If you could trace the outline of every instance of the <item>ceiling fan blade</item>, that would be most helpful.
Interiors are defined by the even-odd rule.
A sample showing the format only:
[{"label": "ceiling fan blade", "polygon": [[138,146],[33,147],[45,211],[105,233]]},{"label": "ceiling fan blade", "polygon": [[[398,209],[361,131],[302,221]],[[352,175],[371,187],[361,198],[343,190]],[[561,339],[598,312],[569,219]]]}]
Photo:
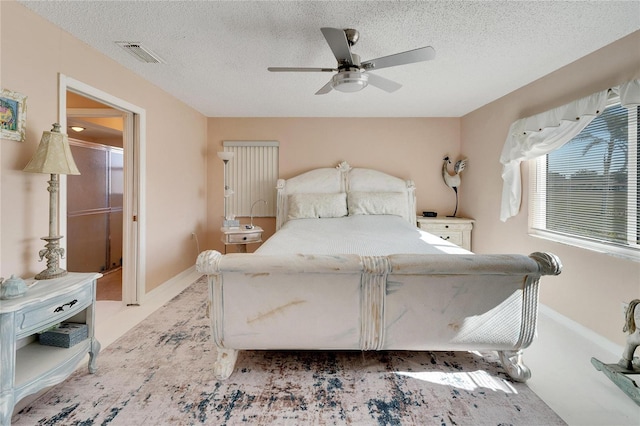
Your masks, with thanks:
[{"label": "ceiling fan blade", "polygon": [[338,69],[330,68],[309,68],[301,67],[303,68],[291,67],[267,67],[268,71],[273,72],[334,72]]},{"label": "ceiling fan blade", "polygon": [[353,65],[353,59],[348,41],[347,40],[344,30],[335,28],[323,27],[321,30],[335,57],[340,65]]},{"label": "ceiling fan blade", "polygon": [[435,59],[435,51],[432,47],[428,46],[383,57],[366,61],[361,64],[366,70],[375,70],[395,66],[430,60]]},{"label": "ceiling fan blade", "polygon": [[403,86],[400,84],[380,76],[371,73],[367,73],[368,80],[368,84],[383,90],[389,93],[395,92]]},{"label": "ceiling fan blade", "polygon": [[332,80],[331,80],[320,89],[314,94],[316,95],[320,95],[329,93],[332,89]]}]

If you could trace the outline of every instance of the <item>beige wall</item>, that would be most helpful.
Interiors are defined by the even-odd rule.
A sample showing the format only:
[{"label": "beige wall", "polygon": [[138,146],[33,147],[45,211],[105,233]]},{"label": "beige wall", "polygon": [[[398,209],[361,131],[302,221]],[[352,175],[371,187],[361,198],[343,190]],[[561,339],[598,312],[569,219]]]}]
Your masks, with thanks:
[{"label": "beige wall", "polygon": [[[342,161],[347,161],[354,167],[365,167],[374,168],[407,179],[415,180],[418,211],[435,210],[441,215],[452,214],[455,206],[455,194],[444,183],[441,176],[442,160],[446,153],[456,159],[459,153],[460,119],[456,118],[209,118],[209,146],[208,179],[210,183],[208,192],[209,232],[209,247],[221,250],[219,230],[223,216],[222,197],[223,167],[215,152],[222,150],[222,140],[276,140],[280,142],[279,165],[280,178],[288,178],[317,167],[333,167]],[[267,230],[267,235],[271,235],[275,226],[274,219],[255,221]],[[460,201],[459,213],[464,214],[464,201]],[[460,198],[464,200],[465,193],[462,189]]]},{"label": "beige wall", "polygon": [[[49,130],[52,123],[58,120],[58,74],[61,73],[146,110],[147,117],[146,180],[147,219],[146,224],[146,292],[193,265],[197,252],[191,232],[204,234],[206,218],[206,137],[207,121],[204,116],[48,22],[14,1],[1,1],[0,5],[2,61],[0,71],[1,87],[27,95],[27,129],[25,142],[0,140],[1,229],[0,246],[1,257],[0,274],[6,277],[13,273],[24,277],[32,276],[46,266],[36,260],[43,243],[39,238],[48,234],[48,209],[47,176],[21,172],[35,150],[43,130]],[[166,123],[179,123],[176,127]]]},{"label": "beige wall", "polygon": [[562,314],[616,343],[622,345],[624,340],[621,302],[640,297],[640,263],[621,259],[528,236],[527,232],[528,190],[528,164],[523,166],[523,198],[520,214],[504,223],[499,220],[499,213],[502,184],[499,158],[510,124],[517,119],[541,112],[639,76],[640,68],[640,31],[629,36],[469,114],[462,118],[462,151],[469,156],[471,165],[465,173],[465,209],[476,221],[474,232],[474,250],[481,253],[551,251],[561,258],[564,268],[561,276],[544,278],[541,288],[541,302]]}]

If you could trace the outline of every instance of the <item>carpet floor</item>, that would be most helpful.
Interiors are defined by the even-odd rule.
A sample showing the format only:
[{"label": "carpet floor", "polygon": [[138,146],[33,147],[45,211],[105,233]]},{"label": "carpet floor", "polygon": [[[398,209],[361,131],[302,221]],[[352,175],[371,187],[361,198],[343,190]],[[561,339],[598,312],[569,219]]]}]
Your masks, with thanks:
[{"label": "carpet floor", "polygon": [[210,340],[210,324],[206,317],[207,281],[201,278],[99,354],[97,372],[89,375],[86,368],[79,369],[64,382],[54,387],[30,405],[13,415],[12,425],[235,425],[240,424],[263,425],[560,425],[565,423],[524,384],[510,381],[494,354],[470,352],[417,352],[399,351],[377,352],[323,351],[240,351],[233,376],[224,381],[215,380],[211,371],[216,351]]}]

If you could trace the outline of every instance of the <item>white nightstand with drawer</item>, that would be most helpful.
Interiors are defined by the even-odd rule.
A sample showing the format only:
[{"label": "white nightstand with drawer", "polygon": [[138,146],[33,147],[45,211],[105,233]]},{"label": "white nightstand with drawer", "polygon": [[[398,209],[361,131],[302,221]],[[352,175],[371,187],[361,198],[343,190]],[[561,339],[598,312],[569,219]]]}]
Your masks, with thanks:
[{"label": "white nightstand with drawer", "polygon": [[[41,280],[30,286],[26,294],[18,298],[0,301],[0,353],[1,357],[0,386],[0,424],[6,425],[10,424],[13,408],[19,400],[44,388],[62,381],[71,374],[82,359],[89,353],[89,373],[96,372],[96,358],[101,347],[94,334],[96,280],[103,275],[96,273],[69,273],[64,277],[47,280]],[[86,324],[88,337],[70,347],[47,346],[38,342],[37,334],[64,322]]]},{"label": "white nightstand with drawer", "polygon": [[238,248],[238,252],[242,253],[246,253],[246,244],[253,243],[258,243],[262,242],[262,237],[263,229],[258,226],[254,226],[248,229],[243,226],[237,228],[221,227],[221,239],[225,246],[225,254],[227,245],[236,245]]},{"label": "white nightstand with drawer", "polygon": [[454,217],[424,217],[417,217],[418,226],[423,230],[471,251],[471,234],[474,221],[473,219]]}]

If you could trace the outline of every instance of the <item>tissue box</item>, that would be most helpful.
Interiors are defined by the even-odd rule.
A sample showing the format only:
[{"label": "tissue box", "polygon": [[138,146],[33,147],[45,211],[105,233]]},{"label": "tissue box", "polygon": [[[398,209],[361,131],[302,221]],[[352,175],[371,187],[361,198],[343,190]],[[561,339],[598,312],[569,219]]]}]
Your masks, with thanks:
[{"label": "tissue box", "polygon": [[39,339],[40,344],[50,346],[69,348],[88,338],[88,328],[86,324],[76,323],[61,323],[58,328],[50,330],[40,334]]},{"label": "tissue box", "polygon": [[229,220],[225,219],[223,222],[223,227],[230,228],[239,228],[240,225],[239,220]]}]

